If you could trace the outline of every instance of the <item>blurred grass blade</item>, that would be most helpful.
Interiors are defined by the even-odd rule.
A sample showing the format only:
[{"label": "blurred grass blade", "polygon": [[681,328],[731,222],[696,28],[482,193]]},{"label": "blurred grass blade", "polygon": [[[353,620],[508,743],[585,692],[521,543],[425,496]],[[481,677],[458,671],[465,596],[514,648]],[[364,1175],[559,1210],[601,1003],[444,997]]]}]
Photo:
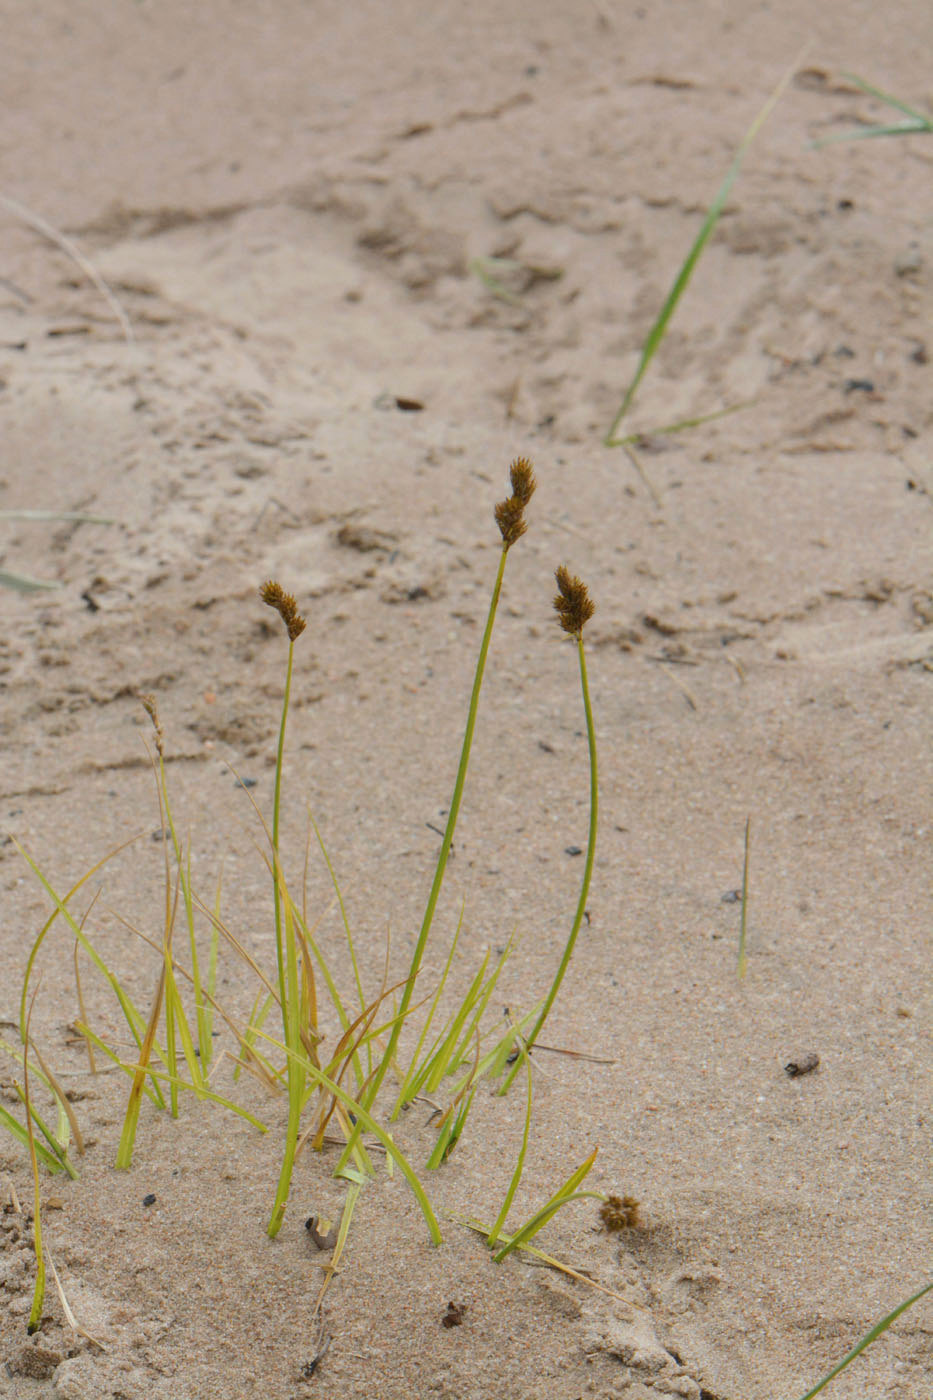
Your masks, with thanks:
[{"label": "blurred grass blade", "polygon": [[899,1316],[933,1289],[933,1282],[930,1282],[910,1297],[901,1303],[887,1315],[879,1321],[835,1367],[801,1398],[801,1400],[811,1400],[836,1376],[850,1364],[853,1360],[882,1334]]},{"label": "blurred grass blade", "polygon": [[31,592],[41,590],[56,590],[62,587],[61,582],[37,579],[28,575],[16,573],[0,569],[0,585],[21,592]]},{"label": "blurred grass blade", "polygon": [[622,445],[623,439],[616,436],[620,425],[629,411],[641,381],[665,336],[668,325],[687,286],[698,262],[714,230],[749,149],[786,88],[799,61],[795,59],[794,63],[787,71],[748,129],[722,182],[698,234],[644,343],[638,366],[604,440],[604,446],[611,447]]},{"label": "blurred grass blade", "polygon": [[745,825],[743,879],[741,897],[741,920],[737,967],[738,975],[740,979],[744,978],[747,964],[746,951],[749,876],[750,838],[750,817],[748,817]]},{"label": "blurred grass blade", "polygon": [[917,110],[895,96],[875,87],[854,74],[844,73],[844,77],[855,84],[859,89],[890,107],[905,114],[906,120],[902,121],[865,127],[852,131],[837,133],[815,141],[813,145],[819,148],[835,143],[908,134],[933,132],[933,118]]},{"label": "blurred grass blade", "polygon": [[79,512],[61,511],[41,509],[22,509],[20,510],[0,510],[0,519],[9,519],[33,521],[56,521],[110,525],[117,523],[114,518],[98,516]]}]

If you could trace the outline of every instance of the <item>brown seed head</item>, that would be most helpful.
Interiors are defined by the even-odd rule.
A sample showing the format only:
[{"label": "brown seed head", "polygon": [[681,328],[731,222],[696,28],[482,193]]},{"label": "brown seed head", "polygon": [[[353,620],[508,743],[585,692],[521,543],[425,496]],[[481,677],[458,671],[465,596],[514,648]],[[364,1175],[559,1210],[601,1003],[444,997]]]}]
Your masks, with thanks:
[{"label": "brown seed head", "polygon": [[522,456],[514,460],[510,466],[510,481],[513,494],[524,506],[528,504],[537,485],[531,462]]},{"label": "brown seed head", "polygon": [[306,628],[306,620],[298,613],[296,600],[293,595],[286,593],[278,582],[270,580],[261,586],[260,592],[263,601],[278,611],[286,627],[290,641],[294,642]]},{"label": "brown seed head", "polygon": [[528,524],[524,518],[524,511],[532,496],[536,487],[536,482],[530,461],[524,458],[516,458],[510,466],[510,481],[513,493],[510,497],[496,505],[494,514],[507,550],[524,534]]},{"label": "brown seed head", "polygon": [[156,745],[159,755],[163,756],[163,744],[164,736],[158,713],[155,697],[151,694],[140,694],[139,699],[150,718],[156,733]]},{"label": "brown seed head", "polygon": [[585,584],[576,576],[572,576],[564,566],[559,566],[555,575],[559,591],[554,600],[554,607],[558,614],[562,628],[567,632],[580,638],[584,626],[594,613],[595,606],[590,597]]},{"label": "brown seed head", "polygon": [[599,1215],[606,1229],[611,1232],[627,1229],[634,1229],[640,1227],[639,1202],[629,1194],[623,1197],[608,1195],[600,1208]]}]

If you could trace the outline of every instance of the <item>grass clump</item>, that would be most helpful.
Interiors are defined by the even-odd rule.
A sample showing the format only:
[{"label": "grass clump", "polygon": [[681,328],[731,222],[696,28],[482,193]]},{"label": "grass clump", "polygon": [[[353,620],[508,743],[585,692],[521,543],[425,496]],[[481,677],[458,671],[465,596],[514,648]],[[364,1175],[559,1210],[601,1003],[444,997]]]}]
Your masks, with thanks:
[{"label": "grass clump", "polygon": [[[101,1055],[128,1077],[129,1085],[115,1166],[126,1169],[132,1164],[144,1102],[178,1117],[184,1092],[221,1104],[265,1131],[265,1126],[232,1097],[218,1094],[214,1076],[224,1056],[234,1061],[234,1086],[245,1072],[288,1103],[278,1173],[266,1231],[273,1238],[284,1222],[298,1154],[339,1148],[334,1173],[348,1184],[337,1240],[342,1251],[356,1203],[379,1158],[407,1179],[434,1244],[442,1239],[437,1216],[418,1173],[393,1138],[391,1125],[416,1099],[440,1095],[433,1148],[426,1154],[426,1170],[440,1168],[463,1138],[480,1084],[499,1079],[504,1094],[521,1064],[529,1073],[528,1119],[512,1186],[493,1240],[497,1260],[527,1243],[564,1204],[582,1195],[577,1188],[595,1159],[595,1152],[513,1236],[501,1234],[530,1141],[530,1055],[567,972],[585,910],[595,851],[597,788],[595,741],[583,646],[583,629],[594,608],[584,583],[561,566],[554,604],[561,626],[577,643],[590,754],[590,830],[583,882],[574,920],[552,983],[543,998],[508,1023],[486,1028],[489,1005],[513,946],[513,937],[495,962],[487,954],[443,1016],[463,914],[448,942],[437,986],[424,986],[426,959],[461,806],[500,596],[510,552],[525,534],[536,481],[531,462],[519,456],[509,467],[509,492],[493,509],[502,546],[476,665],[444,836],[406,973],[391,980],[388,954],[377,993],[367,995],[346,909],[325,843],[311,820],[339,905],[359,1008],[343,1003],[338,981],[309,918],[306,893],[309,850],[305,853],[304,893],[299,901],[290,885],[281,834],[284,760],[296,645],[307,628],[296,599],[273,579],[261,585],[260,600],[279,614],[288,641],[270,823],[252,804],[265,831],[263,854],[270,879],[276,965],[264,969],[222,917],[220,881],[213,900],[203,900],[193,886],[190,849],[179,835],[166,776],[164,731],[154,696],[140,697],[153,727],[154,751],[150,754],[158,799],[164,864],[161,932],[155,937],[120,919],[129,937],[143,941],[159,955],[148,1009],[135,1003],[120,974],[100,953],[92,927],[96,894],[82,915],[76,906],[89,882],[117,852],[112,852],[61,895],[27,852],[19,849],[54,905],[30,952],[22,987],[20,1025],[23,1052],[11,1049],[55,1097],[55,1083],[31,1040],[29,1026],[38,956],[51,929],[64,927],[73,944],[79,1016],[74,1025],[85,1040],[92,1074]],[[27,1095],[25,1124],[3,1109],[0,1120],[30,1151],[36,1166],[73,1172],[66,1134],[50,1130]],[[117,1002],[132,1050],[122,1049],[90,1024],[79,966],[88,962]],[[246,1022],[222,1005],[216,993],[220,944],[244,963],[258,990]],[[222,1023],[235,1048],[215,1053],[214,1025]],[[402,1032],[410,1023],[415,1034],[410,1057],[402,1058]],[[332,1047],[325,1054],[325,1033],[334,1014],[340,1026]]]}]

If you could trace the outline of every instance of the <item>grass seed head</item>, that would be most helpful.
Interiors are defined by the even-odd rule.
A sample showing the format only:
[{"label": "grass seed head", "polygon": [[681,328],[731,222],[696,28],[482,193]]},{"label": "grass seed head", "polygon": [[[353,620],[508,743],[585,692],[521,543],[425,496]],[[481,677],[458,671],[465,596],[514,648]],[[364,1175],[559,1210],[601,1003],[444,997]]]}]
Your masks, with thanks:
[{"label": "grass seed head", "polygon": [[514,460],[510,467],[510,481],[513,495],[495,506],[495,515],[506,549],[510,548],[524,533],[528,525],[523,514],[537,486],[531,462],[521,457]]},{"label": "grass seed head", "polygon": [[593,615],[595,608],[585,584],[577,577],[570,574],[564,566],[559,566],[555,575],[559,591],[554,600],[554,607],[558,614],[562,628],[567,632],[579,638],[586,623]]},{"label": "grass seed head", "polygon": [[156,745],[160,758],[163,754],[164,735],[158,713],[157,704],[153,694],[140,694],[139,699],[150,718],[156,734]]},{"label": "grass seed head", "polygon": [[279,613],[287,630],[290,642],[294,642],[306,628],[306,621],[298,612],[296,599],[293,595],[286,593],[278,582],[270,580],[262,585],[260,591],[262,599],[267,605],[276,609]]},{"label": "grass seed head", "polygon": [[624,1229],[634,1229],[640,1227],[639,1203],[635,1198],[629,1195],[621,1197],[609,1194],[598,1212],[607,1231],[614,1232]]}]

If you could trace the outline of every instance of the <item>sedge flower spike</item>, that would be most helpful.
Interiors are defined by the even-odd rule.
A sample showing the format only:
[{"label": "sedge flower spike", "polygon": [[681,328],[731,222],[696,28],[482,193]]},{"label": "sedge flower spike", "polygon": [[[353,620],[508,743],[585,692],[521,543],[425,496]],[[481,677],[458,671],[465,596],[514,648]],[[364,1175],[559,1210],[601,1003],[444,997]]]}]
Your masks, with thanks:
[{"label": "sedge flower spike", "polygon": [[286,593],[278,582],[270,580],[262,585],[260,591],[263,602],[278,611],[286,628],[290,642],[294,642],[306,628],[306,621],[298,611],[296,599],[293,595]]},{"label": "sedge flower spike", "polygon": [[510,467],[510,480],[512,495],[495,506],[495,517],[507,551],[527,530],[527,523],[524,518],[524,512],[536,488],[536,481],[531,463],[527,458],[515,458]]},{"label": "sedge flower spike", "polygon": [[563,565],[556,570],[555,576],[559,590],[554,599],[553,605],[558,614],[561,626],[568,633],[579,638],[586,623],[594,614],[595,606],[590,597],[586,586],[578,577],[571,575]]}]

